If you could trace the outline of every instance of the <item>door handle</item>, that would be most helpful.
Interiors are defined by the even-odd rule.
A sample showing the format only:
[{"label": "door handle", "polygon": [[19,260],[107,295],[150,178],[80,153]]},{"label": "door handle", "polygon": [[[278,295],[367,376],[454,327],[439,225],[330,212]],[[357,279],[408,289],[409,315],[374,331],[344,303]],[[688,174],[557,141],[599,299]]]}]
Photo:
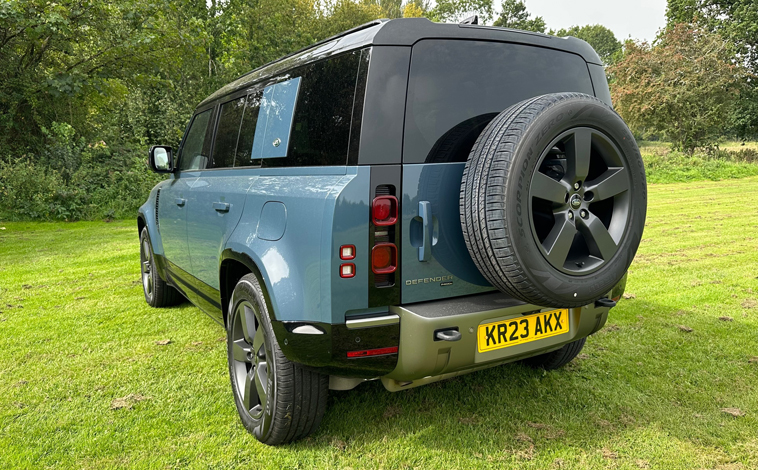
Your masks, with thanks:
[{"label": "door handle", "polygon": [[419,217],[421,218],[422,228],[422,243],[418,250],[418,260],[425,263],[431,259],[432,237],[433,224],[432,220],[431,203],[428,201],[419,201]]},{"label": "door handle", "polygon": [[175,201],[176,205],[182,207],[185,205],[186,201],[186,199],[182,198],[176,198]]},{"label": "door handle", "polygon": [[230,204],[229,203],[219,202],[214,202],[213,205],[214,210],[218,212],[224,212],[222,213],[228,212],[230,208]]}]

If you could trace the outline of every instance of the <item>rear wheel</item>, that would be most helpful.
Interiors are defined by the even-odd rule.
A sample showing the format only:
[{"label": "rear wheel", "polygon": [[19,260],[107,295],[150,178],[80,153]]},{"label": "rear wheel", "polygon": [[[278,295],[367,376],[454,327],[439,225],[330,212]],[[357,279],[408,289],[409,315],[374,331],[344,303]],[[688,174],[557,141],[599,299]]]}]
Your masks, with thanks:
[{"label": "rear wheel", "polygon": [[231,384],[238,413],[245,428],[264,444],[273,445],[285,444],[302,438],[316,430],[324,414],[328,390],[328,376],[306,370],[287,359],[279,348],[270,323],[268,312],[261,287],[253,274],[249,274],[240,279],[233,292],[227,322],[227,338],[228,360]]},{"label": "rear wheel", "polygon": [[571,362],[582,350],[586,342],[586,338],[581,339],[565,345],[561,348],[555,351],[526,359],[522,362],[531,367],[540,368],[547,370],[557,369]]},{"label": "rear wheel", "polygon": [[151,306],[156,308],[167,307],[177,305],[183,301],[183,296],[174,288],[161,279],[157,271],[147,229],[145,226],[140,235],[140,249],[141,277],[144,295],[147,303]]}]

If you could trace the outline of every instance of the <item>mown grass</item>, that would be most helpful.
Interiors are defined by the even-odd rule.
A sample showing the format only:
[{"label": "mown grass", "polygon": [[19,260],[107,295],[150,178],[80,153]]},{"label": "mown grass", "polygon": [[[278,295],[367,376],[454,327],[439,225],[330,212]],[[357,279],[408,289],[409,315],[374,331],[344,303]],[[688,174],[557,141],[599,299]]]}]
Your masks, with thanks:
[{"label": "mown grass", "polygon": [[[758,468],[758,214],[752,202],[758,198],[758,177],[738,180],[650,186],[648,223],[640,251],[632,267],[627,292],[634,295],[612,311],[607,327],[589,339],[583,354],[563,370],[541,373],[515,363],[392,395],[376,383],[363,384],[351,392],[332,392],[324,421],[314,436],[290,446],[271,448],[260,445],[239,425],[228,382],[222,329],[192,305],[160,310],[147,308],[139,285],[137,227],[132,221],[105,223],[0,223],[0,325],[0,468],[535,468],[698,468],[739,469]],[[738,418],[721,409],[738,408]]]},{"label": "mown grass", "polygon": [[707,180],[713,181],[748,177],[758,175],[758,142],[739,142],[727,141],[720,144],[718,149],[708,152],[700,150],[691,155],[671,150],[671,144],[666,142],[640,141],[639,145],[642,157],[645,164],[647,179],[649,183],[661,183],[684,182]]}]

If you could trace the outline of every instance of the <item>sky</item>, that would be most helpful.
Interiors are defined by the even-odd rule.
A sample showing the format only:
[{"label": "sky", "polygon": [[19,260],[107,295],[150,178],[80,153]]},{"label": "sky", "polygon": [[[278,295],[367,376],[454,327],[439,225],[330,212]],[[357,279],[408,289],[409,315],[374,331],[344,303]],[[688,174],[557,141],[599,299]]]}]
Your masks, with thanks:
[{"label": "sky", "polygon": [[556,30],[576,25],[600,24],[610,29],[621,42],[630,37],[635,39],[651,41],[655,39],[657,31],[665,25],[666,0],[523,0],[528,10],[533,16],[542,16],[546,22],[548,29]]}]

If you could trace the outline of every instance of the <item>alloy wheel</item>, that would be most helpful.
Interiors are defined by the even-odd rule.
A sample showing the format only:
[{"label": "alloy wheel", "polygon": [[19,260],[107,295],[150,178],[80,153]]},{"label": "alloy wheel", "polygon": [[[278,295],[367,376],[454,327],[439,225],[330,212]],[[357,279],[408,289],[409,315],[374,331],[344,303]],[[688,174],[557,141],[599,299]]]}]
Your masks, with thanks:
[{"label": "alloy wheel", "polygon": [[239,303],[236,308],[233,319],[231,344],[233,364],[232,370],[239,401],[251,418],[258,420],[262,417],[267,405],[268,397],[268,383],[271,372],[269,358],[272,357],[268,340],[260,319],[260,309],[246,300]]},{"label": "alloy wheel", "polygon": [[609,137],[594,128],[578,127],[566,131],[553,140],[539,160],[529,188],[530,213],[532,232],[543,255],[552,266],[566,274],[583,275],[600,269],[615,255],[628,223],[630,203],[630,177],[627,163],[623,155]]}]

